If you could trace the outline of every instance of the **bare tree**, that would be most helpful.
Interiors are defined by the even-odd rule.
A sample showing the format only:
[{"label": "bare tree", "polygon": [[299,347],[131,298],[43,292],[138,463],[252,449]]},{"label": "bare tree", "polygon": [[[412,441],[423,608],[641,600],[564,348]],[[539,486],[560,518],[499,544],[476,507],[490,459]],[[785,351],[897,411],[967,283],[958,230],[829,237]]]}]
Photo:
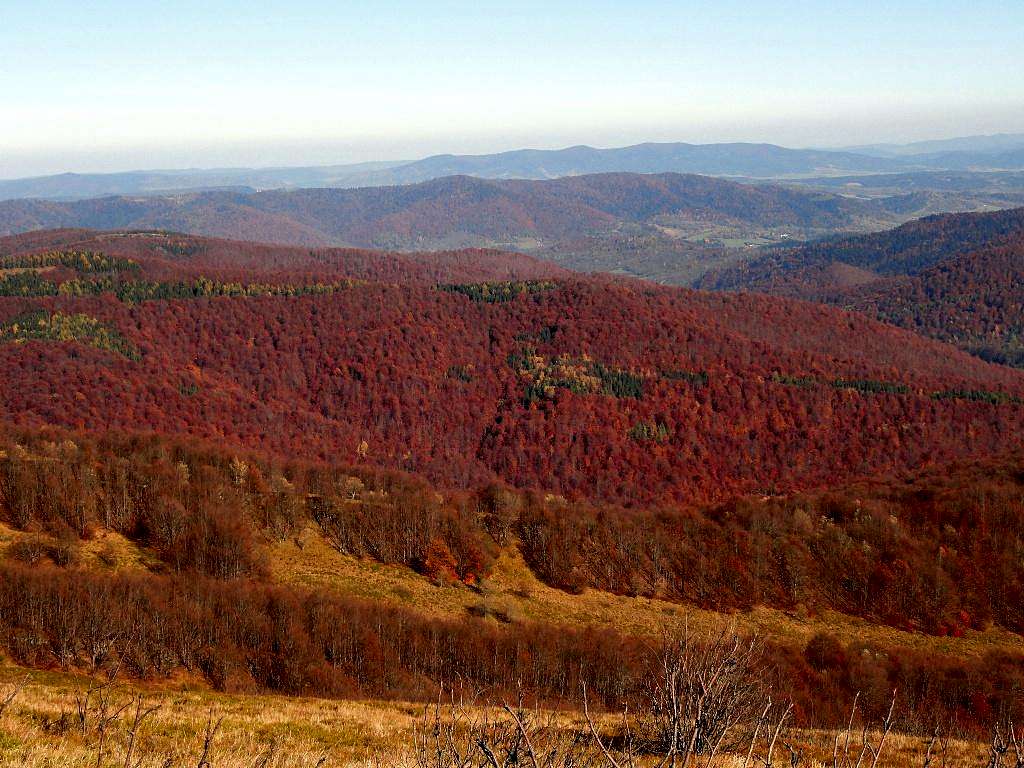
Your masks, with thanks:
[{"label": "bare tree", "polygon": [[0,693],[0,716],[2,716],[29,682],[30,676],[26,675],[21,681],[12,685],[8,686],[6,690]]},{"label": "bare tree", "polygon": [[417,768],[511,768],[516,765],[531,768],[599,768],[602,764],[587,734],[557,722],[554,713],[542,713],[537,709],[526,709],[521,700],[514,706],[504,704],[500,706],[479,705],[475,696],[467,703],[452,690],[445,702],[442,690],[437,702],[427,709],[414,735],[413,761]]},{"label": "bare tree", "polygon": [[[887,714],[874,732],[877,734],[877,742],[868,722],[864,722],[860,731],[859,748],[853,734],[858,711],[859,693],[855,696],[846,730],[835,734],[831,768],[875,768],[878,764],[887,739],[895,724],[894,717],[896,698],[896,693],[894,689]],[[925,759],[930,761],[930,749]]]},{"label": "bare tree", "polygon": [[[701,758],[709,765],[724,750],[737,748],[744,732],[755,729],[746,762],[753,760],[757,732],[769,716],[770,704],[757,672],[761,657],[760,642],[755,638],[744,638],[729,629],[725,629],[703,642],[697,642],[686,629],[682,634],[666,636],[660,648],[653,653],[646,686],[647,694],[632,719],[626,712],[623,718],[623,748],[615,755],[592,719],[584,689],[584,714],[595,742],[610,765],[621,768],[637,765],[639,754],[657,755],[656,766],[687,766]],[[769,765],[776,740],[789,713],[788,708],[770,735]]]},{"label": "bare tree", "polygon": [[[749,739],[749,745],[744,767],[760,764],[768,768],[775,766],[775,755],[780,739],[788,752],[791,767],[798,766],[802,757],[802,749],[782,739],[793,708],[792,704],[787,702],[784,706],[775,706],[769,697]],[[758,738],[759,734],[763,735],[764,744],[762,748]]]},{"label": "bare tree", "polygon": [[[943,732],[941,726],[936,726],[932,733],[927,746],[923,760],[922,768],[942,768],[946,768],[949,750],[950,738],[948,732]],[[936,758],[940,761],[936,764]]]},{"label": "bare tree", "polygon": [[106,750],[108,734],[131,704],[132,700],[125,702],[119,706],[114,703],[110,695],[110,691],[113,684],[113,677],[102,683],[93,683],[86,690],[75,693],[76,714],[80,731],[83,739],[89,738],[90,730],[95,739],[94,744],[97,768],[102,765]]},{"label": "bare tree", "polygon": [[125,748],[124,768],[137,768],[142,761],[141,757],[134,762],[136,743],[139,730],[145,719],[160,709],[160,704],[145,706],[142,695],[137,695],[135,699],[134,715],[128,727]]},{"label": "bare tree", "polygon": [[210,754],[215,737],[223,722],[223,718],[218,718],[215,723],[213,716],[213,710],[211,707],[204,733],[204,738],[202,750],[199,760],[197,764],[197,768],[211,768]]},{"label": "bare tree", "polygon": [[988,768],[1024,768],[1024,737],[1014,726],[1013,721],[1009,721],[1004,725],[997,724],[994,728],[990,744]]}]

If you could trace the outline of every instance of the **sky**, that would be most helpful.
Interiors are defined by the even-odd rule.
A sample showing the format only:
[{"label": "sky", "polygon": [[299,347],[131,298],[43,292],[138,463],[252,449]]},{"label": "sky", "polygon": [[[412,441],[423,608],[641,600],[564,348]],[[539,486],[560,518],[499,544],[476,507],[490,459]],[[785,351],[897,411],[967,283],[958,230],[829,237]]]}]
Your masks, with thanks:
[{"label": "sky", "polygon": [[836,146],[1024,130],[1024,1],[934,0],[799,2],[664,2],[651,0],[570,2],[408,2],[165,0],[0,0],[0,178],[58,173],[163,168],[310,165],[416,158],[439,152],[478,153],[525,147],[616,146],[644,141],[766,141],[791,146]]}]

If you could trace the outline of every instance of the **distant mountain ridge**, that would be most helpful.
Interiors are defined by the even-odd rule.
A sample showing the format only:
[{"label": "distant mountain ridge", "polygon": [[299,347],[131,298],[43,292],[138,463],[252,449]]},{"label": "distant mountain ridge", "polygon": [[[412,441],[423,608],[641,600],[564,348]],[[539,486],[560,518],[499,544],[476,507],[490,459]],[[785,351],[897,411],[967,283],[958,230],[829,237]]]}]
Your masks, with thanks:
[{"label": "distant mountain ridge", "polygon": [[600,149],[583,145],[556,150],[523,149],[485,155],[437,155],[410,162],[386,162],[316,167],[150,171],[103,174],[70,174],[0,181],[0,199],[72,199],[121,194],[157,194],[215,188],[279,189],[284,188],[385,186],[416,183],[450,175],[470,175],[486,178],[544,179],[607,172],[660,173],[669,172],[764,178],[812,174],[893,172],[906,169],[902,161],[839,151],[788,148],[769,144],[734,143],[722,144],[647,143],[621,148]]},{"label": "distant mountain ridge", "polygon": [[218,189],[245,191],[326,187],[349,188],[414,184],[446,176],[467,175],[492,179],[547,179],[608,172],[651,173],[686,173],[752,179],[894,173],[925,170],[1024,170],[1024,133],[919,142],[904,145],[886,144],[836,149],[794,149],[766,143],[722,143],[648,142],[625,147],[602,148],[580,145],[559,149],[523,149],[476,155],[441,154],[411,161],[386,161],[336,165],[263,168],[148,170],[113,173],[71,173],[0,181],[0,199],[70,200],[109,195],[156,195]]},{"label": "distant mountain ridge", "polygon": [[884,157],[907,157],[955,152],[997,153],[1024,148],[1024,133],[998,133],[1000,134],[980,135],[919,141],[902,144],[891,143],[845,147],[840,151]]},{"label": "distant mountain ridge", "polygon": [[68,200],[120,195],[155,195],[220,190],[249,192],[266,189],[331,186],[352,187],[372,184],[374,176],[402,162],[373,162],[347,165],[314,167],[148,170],[113,173],[71,173],[0,181],[0,199],[35,199]]},{"label": "distant mountain ridge", "polygon": [[598,149],[587,146],[576,146],[560,150],[521,150],[485,155],[438,155],[392,169],[390,173],[398,183],[409,183],[449,175],[463,174],[491,178],[520,178],[537,179],[610,172],[653,173],[688,173],[717,176],[774,177],[854,168],[876,172],[893,169],[893,162],[844,152],[792,149],[770,144],[732,143],[723,144],[645,143],[622,148]]}]

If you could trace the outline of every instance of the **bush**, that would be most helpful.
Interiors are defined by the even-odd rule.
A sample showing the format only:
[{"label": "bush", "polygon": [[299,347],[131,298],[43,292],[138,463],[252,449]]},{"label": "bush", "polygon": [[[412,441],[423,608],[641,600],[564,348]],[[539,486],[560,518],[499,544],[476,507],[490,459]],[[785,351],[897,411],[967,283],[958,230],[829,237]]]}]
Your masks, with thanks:
[{"label": "bush", "polygon": [[79,545],[75,540],[66,538],[61,538],[47,546],[47,553],[52,561],[58,566],[64,568],[72,567],[78,564],[81,559],[81,554]]},{"label": "bush", "polygon": [[806,660],[818,672],[828,669],[840,669],[844,667],[847,661],[846,648],[839,639],[830,634],[822,632],[813,636],[806,646],[804,653]]},{"label": "bush", "polygon": [[41,537],[35,536],[28,536],[19,539],[10,545],[7,551],[7,557],[13,560],[24,563],[28,565],[34,565],[40,562],[47,554],[47,544]]}]

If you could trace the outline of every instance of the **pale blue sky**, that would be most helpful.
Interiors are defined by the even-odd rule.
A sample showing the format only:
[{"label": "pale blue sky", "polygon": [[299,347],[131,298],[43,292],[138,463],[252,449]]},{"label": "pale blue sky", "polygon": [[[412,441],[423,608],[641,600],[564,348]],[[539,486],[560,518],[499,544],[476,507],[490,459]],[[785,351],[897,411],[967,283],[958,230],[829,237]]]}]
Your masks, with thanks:
[{"label": "pale blue sky", "polygon": [[57,172],[230,165],[291,165],[416,157],[435,152],[482,152],[525,146],[554,147],[577,143],[611,146],[647,140],[761,140],[793,145],[832,145],[1024,130],[1024,2],[1018,0],[859,2],[556,2],[263,2],[110,0],[41,2],[0,0],[0,177]]}]

